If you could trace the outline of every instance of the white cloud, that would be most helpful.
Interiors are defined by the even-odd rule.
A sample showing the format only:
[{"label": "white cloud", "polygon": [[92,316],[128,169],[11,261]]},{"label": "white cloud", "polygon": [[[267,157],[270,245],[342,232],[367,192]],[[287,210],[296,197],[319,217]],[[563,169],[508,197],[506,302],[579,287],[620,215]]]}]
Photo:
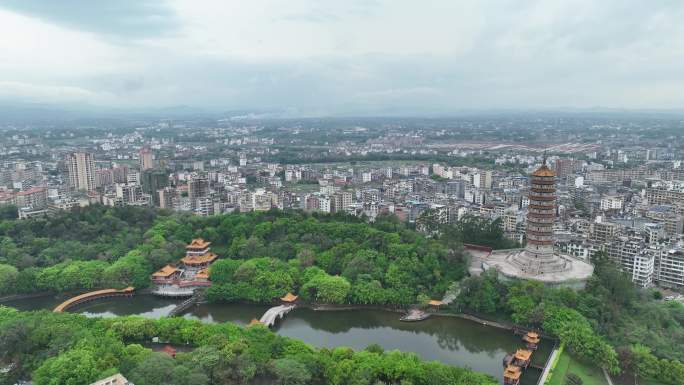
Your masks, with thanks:
[{"label": "white cloud", "polygon": [[16,82],[0,81],[0,100],[20,99],[18,100],[46,103],[57,101],[65,103],[82,102],[87,102],[92,99],[97,98],[97,94],[91,91],[77,87],[41,85],[39,85]]},{"label": "white cloud", "polygon": [[[118,106],[159,106],[185,104],[216,108],[286,108],[347,113],[402,109],[409,113],[441,108],[445,113],[454,108],[513,108],[613,106],[631,108],[670,108],[684,105],[683,83],[684,53],[684,3],[626,0],[492,1],[410,0],[342,1],[284,0],[224,1],[172,0],[165,4],[154,0],[149,15],[132,1],[116,8],[116,22],[90,8],[83,16],[61,13],[58,17],[40,7],[19,6],[0,11],[0,96],[43,101],[86,100],[95,104]],[[148,29],[126,30],[127,4],[135,20],[155,20]]]}]

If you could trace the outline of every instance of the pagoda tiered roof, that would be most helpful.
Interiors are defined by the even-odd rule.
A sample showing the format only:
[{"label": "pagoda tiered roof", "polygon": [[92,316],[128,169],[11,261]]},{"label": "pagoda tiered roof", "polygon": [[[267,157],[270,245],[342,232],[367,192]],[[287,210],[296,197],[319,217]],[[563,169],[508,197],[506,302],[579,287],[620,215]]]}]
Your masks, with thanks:
[{"label": "pagoda tiered roof", "polygon": [[208,242],[201,238],[196,238],[195,240],[194,238],[190,244],[186,246],[186,249],[204,249],[208,248],[211,244],[211,242]]},{"label": "pagoda tiered roof", "polygon": [[212,252],[208,252],[204,254],[196,256],[194,255],[185,256],[180,260],[183,264],[191,266],[196,265],[200,265],[212,263],[213,261],[217,259],[217,255]]},{"label": "pagoda tiered roof", "polygon": [[534,177],[555,177],[556,175],[554,171],[549,168],[546,164],[543,164],[540,168],[533,172],[532,175]]}]

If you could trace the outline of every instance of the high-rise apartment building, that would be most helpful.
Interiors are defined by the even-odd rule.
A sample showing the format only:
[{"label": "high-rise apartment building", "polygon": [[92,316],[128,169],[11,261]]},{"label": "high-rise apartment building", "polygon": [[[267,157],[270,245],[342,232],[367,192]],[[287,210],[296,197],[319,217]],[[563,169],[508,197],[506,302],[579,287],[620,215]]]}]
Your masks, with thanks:
[{"label": "high-rise apartment building", "polygon": [[656,265],[656,279],[660,286],[678,289],[684,288],[684,248],[680,247],[676,247],[669,250],[665,250],[661,253]]},{"label": "high-rise apartment building", "polygon": [[121,165],[112,169],[113,184],[114,183],[127,183],[128,179],[128,166],[124,165]]},{"label": "high-rise apartment building", "polygon": [[555,162],[555,172],[559,179],[562,179],[569,175],[573,174],[575,163],[574,159],[570,158],[558,158]]},{"label": "high-rise apartment building", "polygon": [[176,197],[177,193],[175,188],[171,187],[166,187],[157,191],[157,203],[160,208],[169,209],[174,209],[177,202]]},{"label": "high-rise apartment building", "polygon": [[148,148],[142,148],[139,152],[139,158],[140,170],[143,171],[147,170],[155,168],[154,167],[154,155],[152,151]]},{"label": "high-rise apartment building", "polygon": [[188,195],[190,202],[192,210],[197,209],[198,205],[198,199],[206,197],[209,193],[209,182],[207,178],[203,176],[195,176],[188,182]]},{"label": "high-rise apartment building", "polygon": [[69,176],[69,180],[71,187],[78,190],[90,191],[96,189],[95,178],[95,171],[94,158],[92,154],[83,152],[75,152],[67,155],[66,160]]},{"label": "high-rise apartment building", "polygon": [[112,169],[98,169],[100,170],[96,170],[96,186],[99,187],[103,187],[111,185],[114,183],[114,175]]},{"label": "high-rise apartment building", "polygon": [[351,206],[352,202],[352,193],[347,191],[340,191],[332,195],[331,199],[330,212],[343,212],[347,207]]},{"label": "high-rise apartment building", "polygon": [[619,238],[605,245],[605,250],[609,257],[619,267],[630,275],[633,282],[643,287],[648,287],[652,285],[654,276],[657,249],[650,249],[644,244],[643,240],[637,238],[619,237]]},{"label": "high-rise apartment building", "polygon": [[141,177],[141,183],[143,192],[152,196],[153,204],[156,206],[160,206],[160,198],[157,191],[167,186],[169,181],[169,177],[166,171],[160,170],[155,170],[149,169],[142,172]]}]

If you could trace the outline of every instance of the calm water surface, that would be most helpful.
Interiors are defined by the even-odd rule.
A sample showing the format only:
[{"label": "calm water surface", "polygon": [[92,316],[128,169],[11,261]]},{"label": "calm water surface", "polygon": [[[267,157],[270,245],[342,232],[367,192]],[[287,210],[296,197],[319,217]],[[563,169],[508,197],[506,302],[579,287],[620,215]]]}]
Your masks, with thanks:
[{"label": "calm water surface", "polygon": [[[521,339],[510,332],[458,318],[446,317],[432,317],[424,321],[412,323],[400,322],[398,313],[373,310],[359,310],[324,312],[301,308],[293,311],[276,325],[275,331],[281,335],[299,339],[318,347],[329,347],[346,346],[359,350],[371,344],[378,344],[387,350],[396,349],[415,353],[425,360],[437,360],[447,364],[461,366],[502,378],[502,359],[507,353],[523,346]],[[109,299],[82,305],[72,311],[91,317],[109,317],[129,315],[137,315],[154,318],[167,315],[180,300],[166,300],[147,295],[140,295],[132,298]],[[238,304],[202,304],[189,310],[184,317],[209,323],[222,322],[233,322],[244,325],[254,318],[260,318],[269,306]],[[65,299],[49,297],[44,297],[5,303],[23,310],[51,309]],[[533,357],[533,363],[542,365],[550,353],[552,346],[548,341],[544,341]],[[539,370],[529,369],[522,378],[525,385],[535,384],[540,374]]]}]

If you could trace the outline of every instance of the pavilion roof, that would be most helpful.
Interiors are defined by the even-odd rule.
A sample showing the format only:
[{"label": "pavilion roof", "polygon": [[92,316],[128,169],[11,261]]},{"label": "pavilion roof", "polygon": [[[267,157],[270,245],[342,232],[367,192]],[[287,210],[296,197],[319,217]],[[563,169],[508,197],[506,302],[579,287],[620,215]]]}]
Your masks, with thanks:
[{"label": "pavilion roof", "polygon": [[523,338],[524,341],[535,344],[539,342],[540,340],[539,334],[535,332],[528,332]]},{"label": "pavilion roof", "polygon": [[431,300],[427,303],[431,306],[439,306],[443,305],[443,302],[439,300]]},{"label": "pavilion roof", "polygon": [[525,349],[518,349],[515,354],[515,359],[526,361],[529,360],[532,354],[532,351]]},{"label": "pavilion roof", "polygon": [[514,379],[519,379],[522,373],[520,367],[513,365],[508,365],[504,371],[504,377]]},{"label": "pavilion roof", "polygon": [[298,296],[288,292],[285,296],[280,298],[283,302],[295,302],[298,298]]},{"label": "pavilion roof", "polygon": [[163,267],[151,275],[154,277],[167,277],[173,274],[179,270],[175,267],[167,264],[167,265]]},{"label": "pavilion roof", "polygon": [[162,350],[164,352],[170,354],[174,354],[178,351],[175,348],[170,345],[165,345]]},{"label": "pavilion roof", "polygon": [[257,319],[255,318],[253,319],[249,322],[248,326],[261,325],[263,325],[263,323]]},{"label": "pavilion roof", "polygon": [[202,249],[206,248],[210,246],[211,242],[208,242],[201,238],[197,238],[192,240],[190,244],[185,247],[188,249]]},{"label": "pavilion roof", "polygon": [[199,265],[213,262],[217,257],[217,255],[211,252],[208,252],[204,254],[199,256],[188,256],[181,258],[181,262],[187,265]]}]

